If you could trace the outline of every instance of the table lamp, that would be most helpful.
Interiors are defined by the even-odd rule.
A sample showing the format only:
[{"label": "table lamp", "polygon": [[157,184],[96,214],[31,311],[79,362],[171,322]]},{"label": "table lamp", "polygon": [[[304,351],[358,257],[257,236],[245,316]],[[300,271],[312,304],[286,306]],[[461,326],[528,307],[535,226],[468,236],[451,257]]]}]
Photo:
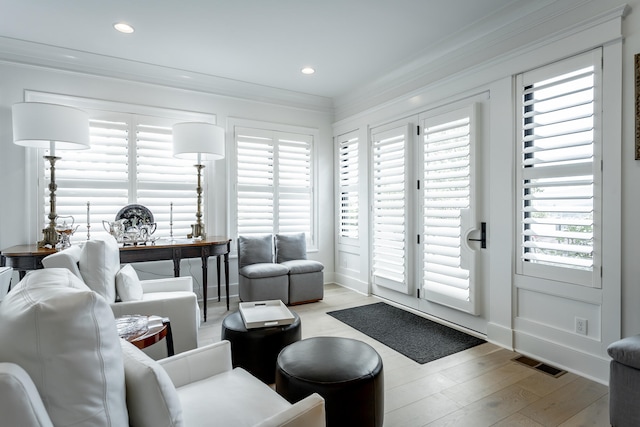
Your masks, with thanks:
[{"label": "table lamp", "polygon": [[195,166],[197,170],[197,201],[196,224],[192,224],[192,233],[187,236],[189,238],[206,238],[206,234],[204,224],[202,221],[202,193],[201,176],[202,170],[205,166],[201,162],[209,160],[218,160],[224,158],[225,154],[225,130],[218,126],[206,123],[196,122],[187,122],[185,123],[179,123],[173,126],[173,153],[174,157],[186,159],[192,159],[196,160]]},{"label": "table lamp", "polygon": [[43,230],[44,238],[38,242],[38,247],[55,246],[58,241],[58,236],[56,232],[56,199],[55,192],[57,188],[55,181],[55,161],[62,159],[56,156],[56,149],[86,149],[90,147],[88,114],[81,110],[66,106],[46,103],[32,102],[25,102],[12,105],[12,116],[14,143],[21,146],[37,148],[49,148],[49,154],[43,157],[50,162],[50,182],[49,186],[50,198],[49,226]]}]

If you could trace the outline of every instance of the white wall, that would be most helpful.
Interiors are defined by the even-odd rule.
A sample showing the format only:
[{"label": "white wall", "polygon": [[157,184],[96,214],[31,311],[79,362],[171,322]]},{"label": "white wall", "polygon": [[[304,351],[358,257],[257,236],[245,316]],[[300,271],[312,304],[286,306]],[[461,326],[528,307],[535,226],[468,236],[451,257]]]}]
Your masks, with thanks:
[{"label": "white wall", "polygon": [[[639,290],[640,264],[636,261],[640,226],[636,219],[639,207],[634,183],[640,178],[640,163],[634,160],[633,55],[640,50],[640,15],[630,12],[638,2],[626,8],[611,0],[569,2],[575,7],[541,20],[539,25],[526,26],[513,38],[528,39],[527,45],[511,45],[505,40],[502,54],[463,69],[456,67],[459,56],[450,62],[449,77],[430,81],[427,72],[412,85],[404,82],[405,95],[379,101],[386,88],[370,89],[379,103],[372,108],[368,99],[340,99],[335,103],[339,120],[334,125],[334,136],[357,129],[366,145],[368,132],[372,126],[425,111],[486,90],[490,93],[489,141],[487,141],[490,167],[489,249],[487,292],[489,301],[481,318],[487,322],[487,336],[490,341],[606,383],[608,379],[608,360],[606,346],[622,336],[640,333]],[[608,85],[604,89],[605,150],[604,181],[603,289],[583,289],[544,282],[530,283],[520,280],[517,284],[514,272],[515,220],[515,136],[513,75],[598,47],[603,46]],[[365,293],[369,290],[368,242],[362,241],[359,246],[336,244],[336,269],[338,280]],[[588,336],[582,336],[574,331],[574,317],[583,317],[589,320]],[[341,112],[354,110],[356,102],[365,107],[357,113],[343,116]],[[366,190],[361,195],[360,206],[368,207]],[[357,271],[342,268],[345,258],[347,264],[360,266]],[[414,306],[404,296],[396,295],[396,300]],[[365,208],[361,220],[365,225],[368,214]],[[367,168],[366,152],[360,166]],[[387,92],[395,94],[394,87],[387,87]]]},{"label": "white wall", "polygon": [[[219,125],[226,127],[229,118],[256,120],[319,129],[319,139],[317,146],[319,178],[318,188],[318,252],[309,253],[309,257],[325,263],[326,280],[331,281],[333,276],[334,227],[333,214],[333,152],[331,122],[331,114],[320,108],[316,110],[296,108],[185,90],[24,65],[2,62],[0,68],[0,180],[3,195],[0,199],[0,249],[21,244],[33,243],[41,237],[34,216],[27,213],[35,211],[29,196],[33,191],[35,178],[26,173],[27,149],[12,144],[11,115],[11,104],[24,101],[24,90],[30,90],[155,107],[215,114]],[[228,235],[228,223],[227,200],[235,195],[229,193],[227,161],[216,161],[209,171],[208,194],[204,221],[208,228],[208,235]],[[142,277],[171,276],[173,271],[171,262],[137,265]],[[201,266],[199,260],[189,260],[182,263],[183,275],[192,272],[197,282],[201,283]],[[230,295],[237,295],[237,268],[234,257],[230,265],[232,289]],[[209,276],[209,297],[215,297],[215,263],[210,261]],[[235,249],[235,239],[231,245]],[[16,284],[17,274],[13,276]]]}]

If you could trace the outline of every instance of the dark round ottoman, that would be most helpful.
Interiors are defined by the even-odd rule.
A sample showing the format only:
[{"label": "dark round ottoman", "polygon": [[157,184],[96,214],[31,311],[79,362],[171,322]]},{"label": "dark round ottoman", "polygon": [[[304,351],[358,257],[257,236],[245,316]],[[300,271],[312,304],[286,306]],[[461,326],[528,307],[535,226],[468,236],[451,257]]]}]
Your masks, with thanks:
[{"label": "dark round ottoman", "polygon": [[242,367],[267,384],[274,383],[276,360],[280,351],[288,345],[301,339],[301,324],[299,316],[293,310],[294,319],[293,323],[289,325],[249,329],[245,327],[240,311],[236,311],[223,318],[222,326],[221,339],[230,341],[233,367]]},{"label": "dark round ottoman", "polygon": [[336,337],[315,337],[296,342],[288,346],[281,351],[277,359],[276,380],[276,391],[290,402],[294,403],[317,391],[325,400],[327,427],[346,426],[350,427],[361,426],[374,426],[379,427],[383,425],[384,405],[383,366],[381,357],[371,346],[358,340]]}]

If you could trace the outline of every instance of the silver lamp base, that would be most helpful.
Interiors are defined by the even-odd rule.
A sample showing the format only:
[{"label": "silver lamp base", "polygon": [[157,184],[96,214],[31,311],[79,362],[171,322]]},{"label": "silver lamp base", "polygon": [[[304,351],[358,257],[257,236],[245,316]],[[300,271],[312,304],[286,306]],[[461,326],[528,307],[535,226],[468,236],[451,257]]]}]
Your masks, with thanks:
[{"label": "silver lamp base", "polygon": [[204,224],[200,223],[195,223],[197,224],[191,224],[192,232],[186,236],[188,237],[186,238],[197,238],[206,239],[206,234]]},{"label": "silver lamp base", "polygon": [[49,245],[53,248],[55,248],[59,240],[59,236],[55,229],[56,228],[49,227],[42,230],[43,234],[43,240],[37,242],[38,248],[43,248]]}]

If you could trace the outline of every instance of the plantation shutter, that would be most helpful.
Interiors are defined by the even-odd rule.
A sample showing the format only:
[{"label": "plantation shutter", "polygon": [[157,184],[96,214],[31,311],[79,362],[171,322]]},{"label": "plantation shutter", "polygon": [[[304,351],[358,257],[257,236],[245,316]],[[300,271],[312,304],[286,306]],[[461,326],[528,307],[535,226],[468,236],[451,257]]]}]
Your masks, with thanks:
[{"label": "plantation shutter", "polygon": [[472,122],[474,115],[470,107],[427,119],[423,121],[423,180],[422,193],[423,215],[423,294],[425,299],[464,311],[476,314],[475,281],[475,258],[477,252],[470,249],[467,243],[468,232],[477,226],[474,193],[475,170],[473,157],[475,140]]},{"label": "plantation shutter", "polygon": [[520,260],[517,267],[517,273],[590,286],[599,286],[598,236],[600,175],[598,115],[600,95],[600,51],[598,50],[520,75],[517,80],[520,90],[521,131],[519,179],[519,234]]},{"label": "plantation shutter", "polygon": [[304,232],[308,241],[312,237],[311,230],[312,173],[311,153],[312,147],[310,136],[278,133],[278,189],[278,233],[295,233]]},{"label": "plantation shutter", "polygon": [[[145,124],[145,119],[136,124],[136,174],[135,203],[144,205],[152,212],[157,226],[156,237],[170,237],[170,211],[172,202],[173,238],[185,238],[191,231],[190,225],[196,222],[197,200],[197,171],[192,160],[180,159],[173,157],[172,136],[172,127]],[[210,162],[205,162],[204,175],[210,166]],[[203,179],[203,187],[207,181]],[[202,196],[207,196],[205,191]]]},{"label": "plantation shutter", "polygon": [[275,196],[274,198],[275,183],[274,179],[275,155],[274,142],[269,133],[256,130],[237,129],[236,141],[237,149],[237,227],[239,235],[258,233],[273,233],[274,227]]},{"label": "plantation shutter", "polygon": [[357,240],[359,237],[359,170],[358,161],[359,143],[357,135],[353,134],[342,137],[338,144],[339,155],[338,155],[339,205],[339,239],[352,239]]},{"label": "plantation shutter", "polygon": [[[91,236],[106,235],[101,220],[113,221],[116,213],[128,203],[129,183],[127,162],[128,162],[129,126],[126,121],[104,120],[90,120],[90,148],[86,150],[68,150],[60,153],[61,160],[56,162],[56,209],[60,222],[66,221],[70,224],[71,219],[65,217],[72,216],[78,229],[72,237],[73,241],[85,240],[87,236],[87,202],[90,206]],[[49,162],[44,162],[45,170],[45,182],[42,202],[44,206],[48,206],[49,200],[48,186],[50,181]],[[47,208],[44,215],[48,215]]]},{"label": "plantation shutter", "polygon": [[407,209],[404,208],[407,195],[408,178],[407,174],[408,166],[407,141],[409,133],[408,126],[403,126],[389,130],[372,133],[372,163],[373,167],[372,176],[372,225],[373,229],[372,250],[372,280],[377,285],[408,293],[408,260],[407,253],[408,233]]},{"label": "plantation shutter", "polygon": [[237,182],[237,235],[260,233],[284,233],[305,232],[308,245],[313,241],[312,225],[313,175],[312,165],[313,139],[312,135],[306,135],[247,128],[236,128]]}]

